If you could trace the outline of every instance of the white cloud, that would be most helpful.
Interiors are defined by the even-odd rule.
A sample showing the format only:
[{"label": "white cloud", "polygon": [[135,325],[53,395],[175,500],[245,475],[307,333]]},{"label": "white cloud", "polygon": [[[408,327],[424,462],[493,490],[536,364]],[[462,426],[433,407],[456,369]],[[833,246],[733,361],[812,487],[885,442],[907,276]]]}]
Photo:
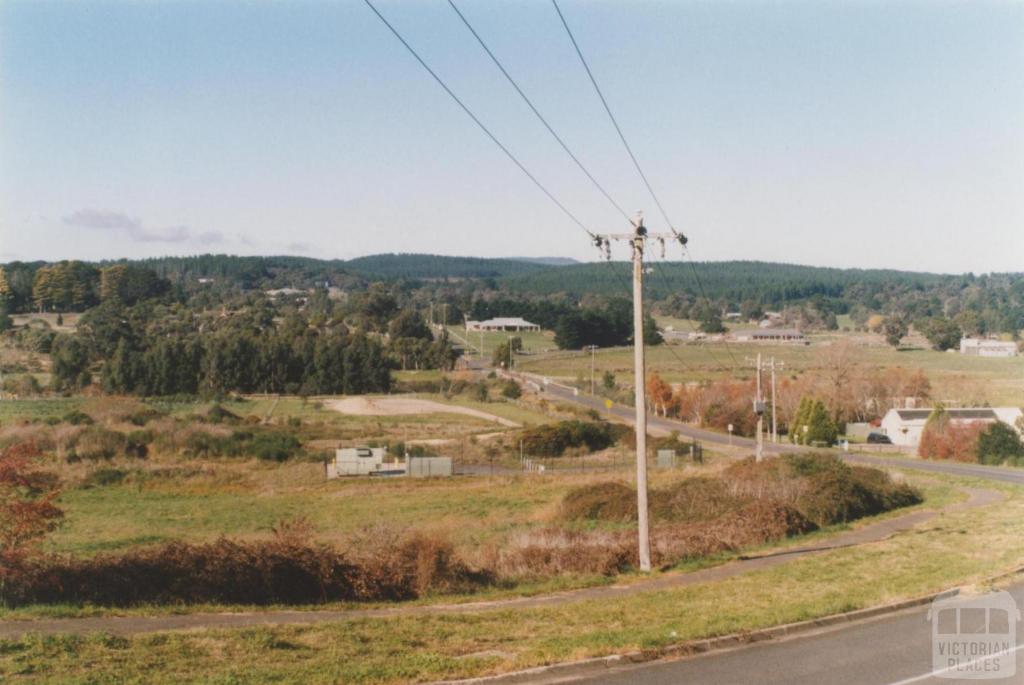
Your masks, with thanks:
[{"label": "white cloud", "polygon": [[[170,243],[184,242],[193,239],[190,229],[182,225],[157,228],[146,227],[141,219],[117,211],[90,209],[81,209],[63,217],[64,223],[70,226],[94,230],[115,231],[123,234],[133,241],[145,243],[161,242]],[[207,231],[196,236],[195,241],[206,245],[223,242],[223,235],[216,231]]]}]

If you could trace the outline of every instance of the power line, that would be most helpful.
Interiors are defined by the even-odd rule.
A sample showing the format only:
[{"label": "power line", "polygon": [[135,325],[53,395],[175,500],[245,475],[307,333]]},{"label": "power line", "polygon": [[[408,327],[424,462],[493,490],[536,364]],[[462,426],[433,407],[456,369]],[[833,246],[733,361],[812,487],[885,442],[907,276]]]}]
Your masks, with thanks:
[{"label": "power line", "polygon": [[447,0],[451,7],[497,67],[538,119],[580,169],[600,192],[627,221],[631,219],[629,215],[584,165],[545,118],[489,47],[452,0]]},{"label": "power line", "polygon": [[421,65],[474,122],[537,187],[569,218],[592,238],[597,237],[576,216],[557,199],[481,121],[424,60],[396,29],[378,10],[370,0],[363,0],[367,5]]},{"label": "power line", "polygon": [[597,82],[556,0],[551,0],[572,44],[589,78],[633,164],[672,233],[678,236],[678,233],[674,227],[646,175],[643,171],[636,157]]}]

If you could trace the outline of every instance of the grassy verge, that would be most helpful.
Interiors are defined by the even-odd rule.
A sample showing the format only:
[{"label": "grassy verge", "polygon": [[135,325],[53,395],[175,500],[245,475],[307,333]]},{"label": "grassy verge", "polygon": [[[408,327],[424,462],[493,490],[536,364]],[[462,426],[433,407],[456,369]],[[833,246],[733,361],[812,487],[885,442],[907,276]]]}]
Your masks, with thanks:
[{"label": "grassy verge", "polygon": [[680,589],[545,608],[493,611],[471,615],[429,615],[347,620],[329,624],[145,635],[127,639],[104,636],[29,637],[0,643],[0,675],[31,683],[400,683],[479,675],[639,648],[653,648],[700,637],[753,629],[866,607],[938,590],[965,581],[975,581],[1024,562],[1024,491],[1006,487],[1007,500],[987,507],[947,513],[919,530],[882,542],[799,559],[783,566]]}]

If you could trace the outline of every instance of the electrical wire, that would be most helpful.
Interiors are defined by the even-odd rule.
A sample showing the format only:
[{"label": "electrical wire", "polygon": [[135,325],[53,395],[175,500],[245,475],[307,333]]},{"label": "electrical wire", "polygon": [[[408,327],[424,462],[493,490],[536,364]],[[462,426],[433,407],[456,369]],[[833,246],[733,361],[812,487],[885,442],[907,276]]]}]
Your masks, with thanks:
[{"label": "electrical wire", "polygon": [[577,166],[608,201],[628,222],[632,219],[629,215],[585,166],[550,124],[497,57],[464,15],[452,0],[448,0],[448,3],[496,66],[543,125]]},{"label": "electrical wire", "polygon": [[667,225],[674,235],[679,235],[669,217],[637,159],[595,78],[558,4],[557,0],[551,0],[570,40],[591,82],[634,166],[654,201]]},{"label": "electrical wire", "polygon": [[[662,204],[638,161],[606,99],[569,25],[556,0],[551,1],[581,63],[633,164],[668,227],[676,237],[680,236]],[[704,299],[711,303],[698,272],[687,250],[684,249],[684,254],[689,260],[692,272]],[[728,353],[735,367],[739,365],[727,340],[723,339]]]},{"label": "electrical wire", "polygon": [[380,12],[370,0],[363,1],[443,89],[473,121],[537,187],[569,218],[593,239],[597,236],[589,229],[535,177],[513,153],[496,137],[425,61],[397,30]]}]

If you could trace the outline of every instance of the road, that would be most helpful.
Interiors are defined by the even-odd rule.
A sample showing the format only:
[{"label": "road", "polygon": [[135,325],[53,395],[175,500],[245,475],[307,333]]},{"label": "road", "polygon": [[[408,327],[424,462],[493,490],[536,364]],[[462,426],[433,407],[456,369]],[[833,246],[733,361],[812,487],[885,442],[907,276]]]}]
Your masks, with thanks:
[{"label": "road", "polygon": [[[848,624],[811,635],[780,641],[765,642],[733,650],[680,660],[656,662],[644,665],[616,667],[598,675],[584,676],[573,681],[595,685],[674,685],[693,684],[740,685],[930,685],[985,682],[1000,685],[1024,682],[1024,649],[1016,652],[1016,677],[986,680],[965,680],[932,675],[932,639],[926,606],[854,624]],[[1024,583],[1007,588],[1019,606],[1024,606]]]},{"label": "road", "polygon": [[[780,685],[898,685],[978,682],[932,675],[932,640],[926,606],[859,623],[844,625],[814,634],[781,641],[773,641],[693,658],[614,667],[598,675],[583,676],[572,681],[594,685],[679,685],[693,683]],[[840,452],[847,461],[868,465],[910,469],[1024,485],[1024,472],[1004,468]],[[671,431],[709,443],[754,448],[754,440],[727,436],[670,419],[649,416],[648,423],[652,431]],[[575,393],[571,390],[548,383],[544,391],[546,395],[591,408],[630,422],[634,419],[634,408],[618,405],[606,408],[602,399]],[[1015,653],[1017,668],[1015,677],[979,682],[1024,683],[1024,648]],[[1024,607],[1024,582],[1009,588],[1019,607]],[[811,448],[770,444],[764,446],[770,452],[792,451]],[[1024,630],[1024,625],[1018,624],[1017,631]]]},{"label": "road", "polygon": [[[953,462],[942,462],[834,451],[848,461],[866,465],[908,469],[966,477],[973,477],[1024,486],[1024,470]],[[712,444],[746,447],[753,450],[756,444],[753,439],[725,435],[714,431],[698,428],[686,423],[672,419],[648,416],[648,431],[666,433],[677,431],[681,435]],[[614,403],[610,409],[605,406],[604,399],[583,394],[575,395],[571,389],[549,383],[544,388],[544,395],[597,410],[605,415],[609,414],[632,424],[634,420],[634,408]],[[821,451],[820,449],[786,444],[764,443],[765,452],[777,453],[799,451]],[[543,377],[532,374],[517,374],[543,386]]]}]

